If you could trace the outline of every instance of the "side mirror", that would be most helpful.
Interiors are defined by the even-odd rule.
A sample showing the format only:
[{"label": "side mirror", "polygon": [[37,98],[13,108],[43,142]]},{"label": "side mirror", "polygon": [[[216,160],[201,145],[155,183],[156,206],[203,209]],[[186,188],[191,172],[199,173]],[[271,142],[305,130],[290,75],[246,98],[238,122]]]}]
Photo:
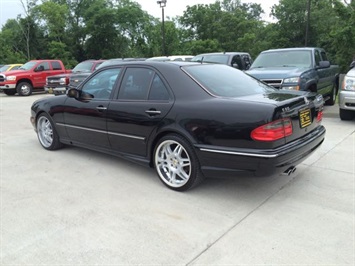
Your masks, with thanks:
[{"label": "side mirror", "polygon": [[35,70],[35,72],[39,72],[44,71],[44,67],[45,66],[42,65],[38,66]]},{"label": "side mirror", "polygon": [[319,64],[318,68],[317,66],[318,69],[329,68],[330,66],[330,61],[320,61]]},{"label": "side mirror", "polygon": [[233,68],[240,69],[238,64],[237,63],[233,63],[232,66]]},{"label": "side mirror", "polygon": [[69,89],[67,92],[67,96],[70,98],[73,98],[78,99],[80,97],[80,93],[79,90],[78,90],[74,88],[73,89]]}]

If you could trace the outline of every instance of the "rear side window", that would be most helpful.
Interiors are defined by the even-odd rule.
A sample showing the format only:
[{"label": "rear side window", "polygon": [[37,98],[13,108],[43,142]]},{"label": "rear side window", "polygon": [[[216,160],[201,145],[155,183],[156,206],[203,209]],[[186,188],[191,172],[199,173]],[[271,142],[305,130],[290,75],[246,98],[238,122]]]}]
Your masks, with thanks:
[{"label": "rear side window", "polygon": [[147,68],[127,68],[123,78],[118,97],[119,99],[138,100],[147,100],[150,86],[152,82],[153,77],[155,73],[151,70]]},{"label": "rear side window", "polygon": [[193,65],[189,66],[183,67],[183,69],[201,84],[206,89],[212,94],[216,96],[225,97],[230,97],[232,98],[250,95],[266,93],[275,91],[275,89],[263,83],[239,70],[230,67],[225,65]]},{"label": "rear side window", "polygon": [[53,71],[54,70],[62,70],[61,64],[57,61],[52,61],[51,63]]}]

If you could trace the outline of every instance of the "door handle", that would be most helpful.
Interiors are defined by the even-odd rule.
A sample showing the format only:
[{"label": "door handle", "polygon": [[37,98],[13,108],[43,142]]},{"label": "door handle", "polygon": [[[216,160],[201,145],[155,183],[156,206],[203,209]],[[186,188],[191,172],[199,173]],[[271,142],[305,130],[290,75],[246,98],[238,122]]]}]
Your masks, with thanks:
[{"label": "door handle", "polygon": [[160,115],[161,113],[161,111],[155,110],[147,110],[144,112],[151,116]]},{"label": "door handle", "polygon": [[101,111],[107,110],[107,107],[101,106],[99,106],[95,108],[98,110]]}]

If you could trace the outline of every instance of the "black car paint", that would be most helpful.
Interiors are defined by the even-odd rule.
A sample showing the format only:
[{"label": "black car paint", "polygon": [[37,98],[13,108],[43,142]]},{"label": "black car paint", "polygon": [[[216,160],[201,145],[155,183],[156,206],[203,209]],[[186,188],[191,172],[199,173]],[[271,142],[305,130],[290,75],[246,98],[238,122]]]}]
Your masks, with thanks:
[{"label": "black car paint", "polygon": [[[212,96],[195,81],[179,69],[194,63],[143,62],[141,63],[128,63],[117,65],[123,68],[135,66],[151,68],[162,77],[171,94],[171,99],[167,101],[132,101],[112,100],[116,94],[122,77],[116,81],[116,91],[111,95],[111,101],[89,101],[60,96],[36,101],[32,107],[32,116],[37,118],[41,112],[48,113],[56,124],[56,129],[60,136],[61,142],[104,152],[152,166],[152,156],[155,145],[160,138],[169,133],[176,133],[187,139],[193,146],[199,158],[202,170],[205,176],[240,175],[252,174],[257,175],[268,175],[284,171],[289,167],[297,164],[303,160],[324,141],[325,128],[315,122],[306,129],[297,129],[293,135],[287,139],[282,139],[272,142],[261,142],[252,140],[250,136],[251,131],[255,128],[286,116],[292,118],[293,128],[298,128],[298,109],[310,107],[313,121],[323,106],[323,101],[317,101],[315,95],[298,92],[276,91],[262,95],[249,96],[231,99]],[[162,116],[158,117],[148,115],[145,111],[150,109],[163,110]],[[107,111],[98,111],[97,106],[108,107]],[[79,127],[90,128],[84,134]],[[127,140],[126,135],[132,136]],[[78,89],[84,85],[88,78]]]}]

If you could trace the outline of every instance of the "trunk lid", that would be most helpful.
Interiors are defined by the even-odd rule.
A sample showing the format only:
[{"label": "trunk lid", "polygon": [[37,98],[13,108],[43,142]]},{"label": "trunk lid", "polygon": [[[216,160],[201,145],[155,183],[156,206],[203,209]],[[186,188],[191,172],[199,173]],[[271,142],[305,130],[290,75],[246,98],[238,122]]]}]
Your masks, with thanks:
[{"label": "trunk lid", "polygon": [[[275,105],[274,113],[271,122],[284,118],[290,119],[292,123],[292,134],[284,138],[284,144],[302,137],[316,128],[320,125],[323,110],[324,101],[322,96],[314,93],[301,92],[297,91],[281,91],[279,92],[274,92],[257,96],[257,95],[243,97],[246,101],[256,102]],[[319,117],[320,121],[318,121]]]}]

